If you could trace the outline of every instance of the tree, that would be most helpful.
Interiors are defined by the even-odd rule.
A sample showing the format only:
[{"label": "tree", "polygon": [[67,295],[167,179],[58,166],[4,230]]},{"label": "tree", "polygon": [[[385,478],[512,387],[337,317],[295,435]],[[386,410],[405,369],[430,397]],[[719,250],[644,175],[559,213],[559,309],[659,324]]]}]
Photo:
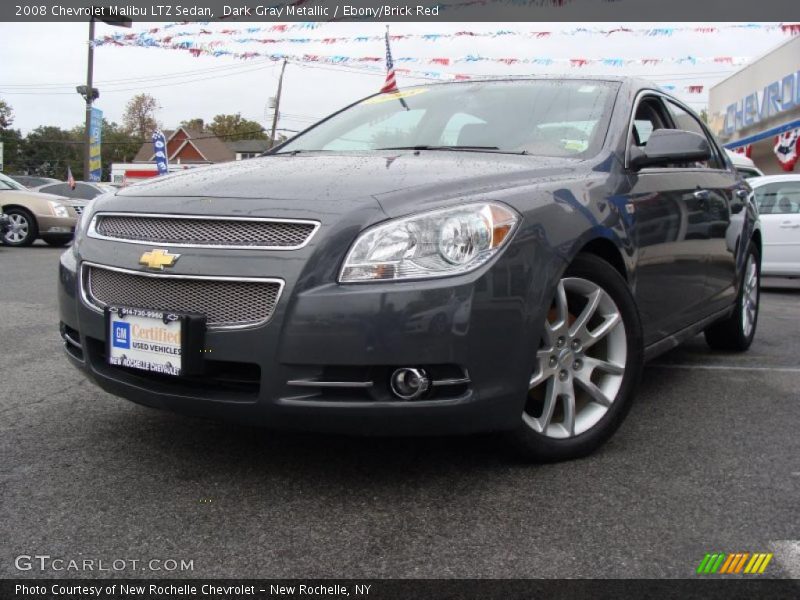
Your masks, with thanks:
[{"label": "tree", "polygon": [[201,118],[192,118],[192,119],[181,121],[180,126],[188,130],[201,133],[205,132],[205,121]]},{"label": "tree", "polygon": [[0,130],[4,130],[11,127],[13,123],[14,117],[12,108],[9,104],[2,100],[0,100]]},{"label": "tree", "polygon": [[123,116],[123,124],[127,132],[142,141],[150,139],[153,132],[159,127],[155,117],[155,112],[160,106],[155,98],[145,93],[135,95],[128,103]]},{"label": "tree", "polygon": [[269,137],[264,131],[262,126],[257,122],[243,118],[239,112],[235,114],[220,114],[215,116],[212,122],[208,125],[207,130],[217,136],[223,138],[223,141],[230,141],[246,139],[268,139]]},{"label": "tree", "polygon": [[708,124],[708,114],[707,109],[703,108],[700,112],[700,118],[704,123]]},{"label": "tree", "polygon": [[70,131],[53,126],[40,126],[29,133],[22,142],[18,169],[33,174],[61,179],[65,179],[67,175],[67,166],[71,168],[73,174],[76,179],[83,179],[82,141],[83,127],[77,127]]},{"label": "tree", "polygon": [[103,124],[101,150],[103,174],[103,181],[111,181],[111,164],[115,162],[130,162],[141,147],[141,140],[133,136],[123,127],[114,122],[108,122],[104,119]]}]

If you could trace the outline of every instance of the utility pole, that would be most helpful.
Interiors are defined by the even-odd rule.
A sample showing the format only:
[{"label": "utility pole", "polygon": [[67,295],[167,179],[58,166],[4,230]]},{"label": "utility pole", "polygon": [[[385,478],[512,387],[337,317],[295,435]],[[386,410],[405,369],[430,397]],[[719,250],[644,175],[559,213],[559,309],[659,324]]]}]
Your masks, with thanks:
[{"label": "utility pole", "polygon": [[[89,22],[89,33],[87,61],[87,71],[86,86],[77,86],[76,91],[84,97],[86,106],[84,141],[84,168],[83,179],[89,181],[90,166],[91,138],[91,121],[93,101],[99,97],[99,91],[93,88],[93,71],[94,49],[95,27],[95,17],[91,16]],[[112,26],[130,28],[132,24],[132,20],[127,17],[116,17],[108,16],[106,17],[99,17],[100,20]]]},{"label": "utility pole", "polygon": [[280,104],[282,88],[282,84],[285,68],[288,61],[284,59],[279,78],[277,90],[270,138],[270,149],[275,145],[275,140]]},{"label": "utility pole", "polygon": [[90,168],[91,134],[91,119],[93,98],[93,66],[94,50],[95,20],[92,15],[89,24],[89,36],[87,66],[86,92],[85,97],[86,104],[85,117],[83,175],[82,180],[89,181]]}]

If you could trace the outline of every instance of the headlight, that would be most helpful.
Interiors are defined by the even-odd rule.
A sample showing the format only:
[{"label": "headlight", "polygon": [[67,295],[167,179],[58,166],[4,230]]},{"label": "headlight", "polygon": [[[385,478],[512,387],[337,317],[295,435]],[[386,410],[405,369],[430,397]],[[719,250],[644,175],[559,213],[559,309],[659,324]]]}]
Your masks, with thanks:
[{"label": "headlight", "polygon": [[58,202],[52,201],[48,201],[52,212],[56,217],[63,218],[69,218],[69,212],[66,206]]},{"label": "headlight", "polygon": [[400,280],[432,278],[464,273],[474,270],[494,256],[510,237],[519,220],[518,214],[508,207],[493,202],[457,206],[393,220],[367,230],[358,237],[347,256],[339,278],[341,283],[387,280]]},{"label": "headlight", "polygon": [[75,229],[76,237],[85,230],[90,218],[91,213],[93,209],[93,206],[97,198],[90,200],[83,206],[82,213],[78,215]]}]

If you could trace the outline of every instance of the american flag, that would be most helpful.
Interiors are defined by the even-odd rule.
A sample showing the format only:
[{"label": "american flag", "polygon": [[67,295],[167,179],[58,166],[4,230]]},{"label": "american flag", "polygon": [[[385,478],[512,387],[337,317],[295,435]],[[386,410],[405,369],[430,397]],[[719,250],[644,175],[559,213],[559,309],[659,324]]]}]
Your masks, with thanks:
[{"label": "american flag", "polygon": [[398,89],[396,81],[394,65],[391,53],[388,27],[385,35],[386,51],[386,61],[387,73],[384,85],[381,89],[380,93],[396,92]]},{"label": "american flag", "polygon": [[76,186],[76,183],[72,173],[71,170],[70,166],[68,166],[67,179],[67,183],[70,188],[74,190]]}]

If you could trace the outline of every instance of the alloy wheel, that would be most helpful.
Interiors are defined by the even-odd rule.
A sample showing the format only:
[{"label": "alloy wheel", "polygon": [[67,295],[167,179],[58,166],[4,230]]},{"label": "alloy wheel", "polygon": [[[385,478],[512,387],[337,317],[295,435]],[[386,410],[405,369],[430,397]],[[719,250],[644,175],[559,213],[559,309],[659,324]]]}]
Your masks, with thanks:
[{"label": "alloy wheel", "polygon": [[19,244],[27,238],[30,230],[30,224],[28,220],[23,214],[17,213],[13,213],[9,215],[9,227],[4,237],[5,241],[10,244]]},{"label": "alloy wheel", "polygon": [[528,400],[523,415],[523,422],[535,432],[550,438],[571,438],[587,431],[597,424],[607,412],[616,398],[622,384],[628,352],[625,328],[620,309],[611,297],[601,286],[585,278],[569,277],[559,281],[555,298],[545,323],[535,371],[529,382]]},{"label": "alloy wheel", "polygon": [[755,322],[757,314],[759,297],[758,296],[759,291],[758,270],[754,256],[750,254],[747,259],[745,271],[741,318],[742,320],[742,330],[746,338],[751,335]]}]

